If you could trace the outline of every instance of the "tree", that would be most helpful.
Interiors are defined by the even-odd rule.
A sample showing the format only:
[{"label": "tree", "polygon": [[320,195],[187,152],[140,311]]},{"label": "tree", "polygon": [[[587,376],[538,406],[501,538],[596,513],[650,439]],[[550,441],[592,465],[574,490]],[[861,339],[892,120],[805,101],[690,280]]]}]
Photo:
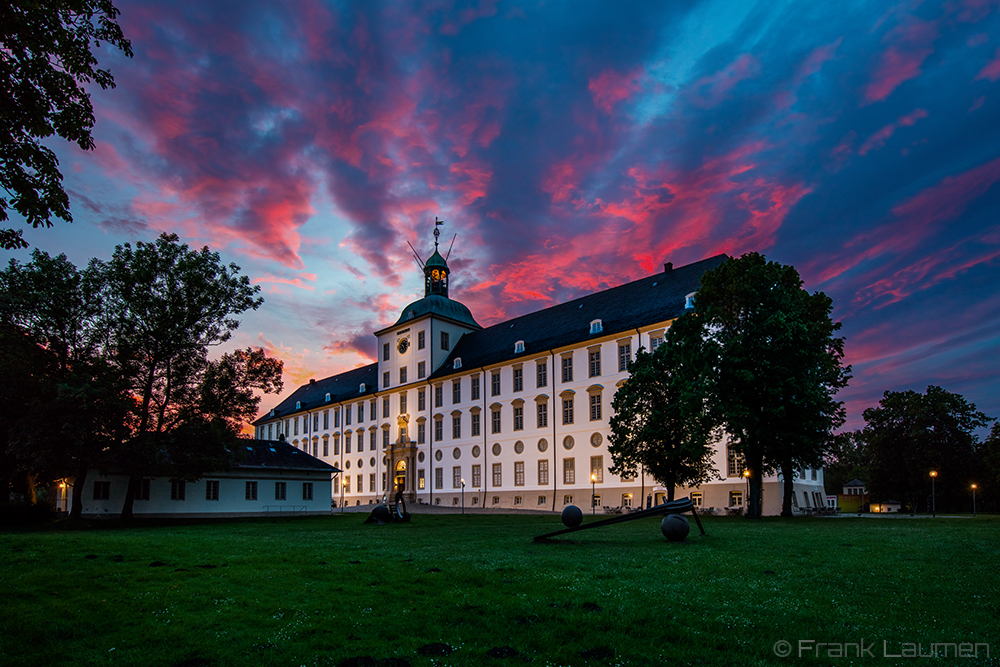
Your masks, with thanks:
[{"label": "tree", "polygon": [[946,507],[964,497],[974,475],[976,453],[980,446],[975,431],[988,425],[992,420],[958,394],[951,393],[937,386],[928,386],[924,395],[914,391],[885,392],[879,406],[866,409],[863,414],[866,424],[863,433],[871,461],[870,493],[877,499],[901,499],[915,512],[920,505],[929,510],[931,485],[929,475],[932,470],[938,471],[937,497],[941,507]]},{"label": "tree", "polygon": [[[55,134],[87,151],[94,147],[91,129],[95,122],[89,95],[81,85],[95,82],[104,89],[115,86],[110,70],[97,68],[98,62],[92,50],[105,41],[132,57],[131,46],[116,22],[119,13],[110,0],[22,0],[0,5],[0,99],[4,100],[0,113],[0,184],[10,198],[0,197],[0,222],[8,219],[7,208],[12,207],[33,227],[50,226],[53,215],[71,223],[68,197],[62,187],[62,178],[55,153],[39,141]],[[28,247],[19,230],[0,230],[0,245],[6,249]]]},{"label": "tree", "polygon": [[975,473],[970,481],[970,492],[972,482],[977,484],[977,500],[983,503],[979,506],[984,510],[997,512],[1000,508],[1000,422],[994,422],[989,435],[978,449],[976,454]]},{"label": "tree", "polygon": [[616,393],[613,400],[613,415],[610,421],[609,452],[612,459],[611,473],[617,475],[635,475],[639,466],[667,489],[668,500],[673,502],[675,486],[698,484],[711,478],[714,472],[711,465],[713,430],[704,412],[699,385],[698,349],[673,344],[674,331],[672,327],[667,333],[665,342],[651,354],[640,348],[629,368],[629,377]]},{"label": "tree", "polygon": [[[111,361],[128,382],[135,401],[136,428],[117,463],[131,475],[122,515],[126,519],[132,516],[132,504],[142,476],[153,466],[184,466],[187,474],[194,476],[228,461],[228,449],[237,435],[235,421],[256,409],[256,399],[246,392],[280,390],[280,363],[249,351],[223,357],[218,363],[208,360],[208,349],[228,341],[239,323],[233,316],[260,306],[259,286],[253,286],[234,263],[227,266],[206,247],[199,251],[191,250],[173,234],[162,234],[154,243],[120,244],[107,264],[93,259],[89,270],[101,275],[104,329],[110,333],[108,344]],[[222,395],[224,378],[245,383]]]},{"label": "tree", "polygon": [[748,253],[707,272],[702,278],[694,312],[683,315],[671,328],[679,327],[677,344],[702,350],[701,358],[705,405],[713,423],[725,430],[734,449],[743,455],[749,475],[748,517],[758,518],[761,513],[762,476],[780,469],[784,482],[782,514],[790,514],[793,476],[796,467],[816,465],[832,442],[832,430],[844,422],[844,408],[835,398],[836,392],[847,384],[850,368],[842,365],[844,340],[833,335],[842,325],[831,320],[832,300],[821,292],[809,294],[795,268],[768,261],[759,253]]},{"label": "tree", "polygon": [[824,459],[824,481],[826,493],[835,495],[842,493],[843,486],[848,482],[858,478],[867,484],[871,477],[870,465],[868,449],[862,431],[851,431],[835,435],[831,448],[826,453]]}]

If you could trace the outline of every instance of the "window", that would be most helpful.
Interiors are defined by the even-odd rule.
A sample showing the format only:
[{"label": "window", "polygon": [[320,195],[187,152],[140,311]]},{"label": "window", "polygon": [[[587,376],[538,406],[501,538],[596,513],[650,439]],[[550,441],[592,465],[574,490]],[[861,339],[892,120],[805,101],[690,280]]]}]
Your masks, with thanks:
[{"label": "window", "polygon": [[425,331],[419,331],[417,335],[417,350],[421,350],[425,348]]},{"label": "window", "polygon": [[399,395],[399,414],[406,414],[408,411],[407,400],[408,396],[405,392]]},{"label": "window", "polygon": [[245,484],[245,499],[251,501],[257,501],[258,484],[256,481],[247,481]]},{"label": "window", "polygon": [[426,362],[420,361],[417,365],[417,375],[418,379],[424,378],[426,374]]},{"label": "window", "polygon": [[547,427],[547,417],[548,419],[547,402],[539,402],[537,405],[537,428],[543,428]]},{"label": "window", "polygon": [[418,392],[418,412],[423,412],[426,408],[426,393],[424,389],[420,389]]},{"label": "window", "polygon": [[515,354],[519,354],[525,352],[525,345],[523,340],[515,341],[515,348],[514,350]]},{"label": "window", "polygon": [[313,501],[313,482],[304,482],[302,485],[302,499],[305,501]]},{"label": "window", "polygon": [[357,486],[357,493],[363,493],[363,475],[359,474],[356,476]]},{"label": "window", "polygon": [[575,458],[567,458],[563,460],[563,483],[568,485],[571,484],[575,484]]},{"label": "window", "polygon": [[523,390],[523,368],[513,368],[513,392],[519,392]]},{"label": "window", "polygon": [[388,419],[390,416],[390,401],[388,396],[384,397],[382,402],[383,406],[383,413],[382,415],[383,419]]},{"label": "window", "polygon": [[740,491],[731,491],[729,494],[729,507],[741,507],[743,504],[743,493]]},{"label": "window", "polygon": [[492,433],[497,434],[501,432],[501,412],[500,408],[492,409]]},{"label": "window", "polygon": [[439,385],[434,386],[434,407],[439,408],[443,406],[443,385]]},{"label": "window", "polygon": [[390,345],[388,342],[383,344],[383,361],[390,361]]},{"label": "window", "polygon": [[542,506],[542,505],[546,505],[546,496],[538,496],[537,505]]},{"label": "window", "polygon": [[338,410],[334,411],[334,428],[339,428],[340,426],[340,412],[341,411]]},{"label": "window", "polygon": [[462,485],[461,482],[461,467],[456,465],[453,469],[453,489],[460,489]]},{"label": "window", "polygon": [[349,432],[345,434],[345,454],[350,454],[352,450],[351,451],[351,446],[352,434]]},{"label": "window", "polygon": [[285,421],[285,425],[284,432],[287,435],[289,433],[290,425],[289,421],[287,418]]},{"label": "window", "polygon": [[450,349],[449,332],[443,330],[440,334],[440,345],[441,349],[446,351]]},{"label": "window", "polygon": [[435,418],[434,433],[434,441],[439,442],[443,440],[443,419],[439,417]]},{"label": "window", "polygon": [[453,438],[458,440],[461,436],[461,415],[454,415],[452,427],[453,427]]},{"label": "window", "polygon": [[278,500],[282,501],[286,500],[286,482],[275,482],[275,500]]},{"label": "window", "polygon": [[523,430],[524,426],[523,406],[519,405],[514,407],[514,430],[517,431]]},{"label": "window", "polygon": [[293,421],[293,426],[294,430],[293,435],[298,435],[299,431],[299,418],[295,417]]},{"label": "window", "polygon": [[399,437],[401,442],[406,443],[408,440],[408,431],[406,426],[400,426],[399,431]]},{"label": "window", "polygon": [[603,465],[603,456],[591,456],[591,470],[592,480],[596,483],[603,483],[603,474],[604,470]]},{"label": "window", "polygon": [[571,495],[565,495],[564,498],[564,505],[567,505],[572,504],[573,500],[573,496]]},{"label": "window", "polygon": [[493,463],[492,466],[492,484],[494,488],[502,486],[502,463]]},{"label": "window", "polygon": [[515,462],[514,467],[514,486],[524,486],[525,482],[524,469],[524,462],[522,461],[520,462]]},{"label": "window", "polygon": [[500,371],[494,371],[491,375],[491,396],[500,396],[501,391]]},{"label": "window", "polygon": [[312,454],[314,457],[318,456],[318,440],[314,439],[312,449]]},{"label": "window", "polygon": [[[357,414],[358,412],[357,421],[359,424],[364,422],[365,419],[364,404],[360,402],[357,406]],[[375,414],[371,414],[371,419],[375,418]]]},{"label": "window", "polygon": [[651,351],[656,351],[660,345],[664,342],[664,336],[661,334],[656,336],[652,336],[650,340]]},{"label": "window", "polygon": [[574,400],[572,396],[567,398],[563,399],[563,410],[562,423],[566,425],[574,423]]},{"label": "window", "polygon": [[811,469],[810,470],[810,479],[813,481],[817,481],[817,469],[813,468]]},{"label": "window", "polygon": [[500,500],[499,496],[493,496],[492,499],[492,504],[496,505],[499,504]]},{"label": "window", "polygon": [[274,425],[273,423],[269,424],[268,423],[267,434],[268,432],[267,439],[269,440],[273,439]]},{"label": "window", "polygon": [[477,412],[471,415],[471,435],[474,437],[480,435],[480,414]]},{"label": "window", "polygon": [[471,400],[479,400],[480,396],[480,380],[479,376],[475,376],[471,378]]},{"label": "window", "polygon": [[418,490],[425,490],[425,471],[422,469],[418,469],[417,474],[418,472],[417,481],[417,486]]},{"label": "window", "polygon": [[590,411],[590,421],[599,421],[602,417],[602,397],[600,393],[594,393],[589,395]]},{"label": "window", "polygon": [[694,506],[699,508],[703,506],[703,494],[700,492],[694,492],[690,494],[690,497]]},{"label": "window", "polygon": [[211,501],[219,501],[219,480],[206,480],[206,500]]},{"label": "window", "polygon": [[618,369],[620,373],[628,370],[628,365],[631,360],[631,343],[621,343],[618,348]]},{"label": "window", "polygon": [[339,494],[340,492],[340,478],[335,476],[333,479],[333,493],[335,494]]},{"label": "window", "polygon": [[407,367],[403,367],[399,368],[399,384],[407,384]]},{"label": "window", "polygon": [[350,477],[345,474],[343,485],[343,491],[346,495],[351,493],[350,486]]},{"label": "window", "polygon": [[369,418],[373,421],[375,421],[377,416],[376,414],[377,410],[376,407],[378,402],[374,399],[369,402]]},{"label": "window", "polygon": [[547,362],[544,360],[537,362],[536,371],[536,388],[547,387]]},{"label": "window", "polygon": [[472,487],[477,488],[481,487],[481,465],[476,464],[472,466]]},{"label": "window", "polygon": [[426,440],[426,424],[423,422],[419,422],[417,430],[418,444],[425,444]]},{"label": "window", "polygon": [[597,377],[601,375],[601,363],[600,348],[589,351],[589,377]]},{"label": "window", "polygon": [[456,380],[452,382],[453,398],[453,404],[457,404],[461,402],[461,380]]},{"label": "window", "polygon": [[185,480],[171,480],[171,500],[185,500]]},{"label": "window", "polygon": [[389,371],[385,371],[383,374],[383,387],[386,388],[390,386],[390,375]]},{"label": "window", "polygon": [[323,442],[323,457],[328,457],[329,455],[329,439],[324,437]]},{"label": "window", "polygon": [[319,413],[314,413],[313,416],[313,429],[312,427],[313,432],[319,430]]},{"label": "window", "polygon": [[[383,450],[389,446],[390,434],[389,428],[383,428],[382,432],[383,438],[382,437],[383,443]],[[374,436],[374,432],[372,435]],[[374,450],[374,446],[372,449]]]},{"label": "window", "polygon": [[93,487],[93,500],[110,500],[110,481],[95,481]]},{"label": "window", "polygon": [[334,449],[333,453],[335,457],[340,455],[340,448],[339,439],[335,434],[334,441]]},{"label": "window", "polygon": [[603,327],[602,320],[597,319],[590,322],[590,334],[597,334],[603,332]]},{"label": "window", "polygon": [[568,383],[573,381],[573,373],[572,358],[571,354],[566,356],[562,357],[562,383]]},{"label": "window", "polygon": [[727,445],[728,463],[727,477],[740,477],[743,475],[745,468],[745,462],[743,456],[732,448]]},{"label": "window", "polygon": [[435,475],[435,489],[439,490],[443,488],[443,468],[438,467],[434,469]]},{"label": "window", "polygon": [[150,500],[150,491],[151,479],[145,478],[140,480],[140,482],[135,499],[138,500]]},{"label": "window", "polygon": [[538,469],[538,484],[542,486],[548,485],[549,481],[548,474],[549,476],[549,466],[548,468],[549,461],[545,459],[539,460],[537,465]]}]

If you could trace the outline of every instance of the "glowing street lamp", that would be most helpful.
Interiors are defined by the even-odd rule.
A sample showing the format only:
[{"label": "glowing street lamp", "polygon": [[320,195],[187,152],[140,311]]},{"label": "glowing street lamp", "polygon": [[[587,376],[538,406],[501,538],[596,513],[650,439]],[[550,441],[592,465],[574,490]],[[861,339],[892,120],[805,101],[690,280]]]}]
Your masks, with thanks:
[{"label": "glowing street lamp", "polygon": [[[591,477],[592,485],[592,496],[591,500],[592,508],[592,515],[596,515],[596,473],[592,473]],[[640,508],[641,506],[641,500],[640,502]]]},{"label": "glowing street lamp", "polygon": [[744,504],[746,508],[749,514],[749,504],[750,500],[749,495],[749,488],[750,472],[747,468],[743,471],[743,475],[746,481],[746,499]]},{"label": "glowing street lamp", "polygon": [[466,484],[466,483],[463,477],[461,480],[462,508],[462,513],[464,516],[465,510],[464,495],[464,491]]},{"label": "glowing street lamp", "polygon": [[936,517],[936,500],[935,483],[938,472],[935,470],[933,470],[929,473],[932,480],[932,517]]},{"label": "glowing street lamp", "polygon": [[976,494],[977,484],[973,483],[971,486],[972,491],[973,495],[973,515],[975,518],[976,514]]}]

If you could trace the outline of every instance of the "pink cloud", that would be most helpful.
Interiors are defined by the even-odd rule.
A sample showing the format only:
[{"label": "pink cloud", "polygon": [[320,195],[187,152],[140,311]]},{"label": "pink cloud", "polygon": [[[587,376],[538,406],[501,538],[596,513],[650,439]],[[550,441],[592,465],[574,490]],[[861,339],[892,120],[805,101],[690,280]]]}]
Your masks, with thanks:
[{"label": "pink cloud", "polygon": [[733,88],[743,80],[755,78],[760,72],[760,63],[758,58],[750,54],[743,54],[722,70],[712,75],[703,77],[692,84],[691,95],[692,103],[701,108],[710,108],[722,102]]},{"label": "pink cloud", "polygon": [[927,110],[918,108],[909,114],[901,117],[895,122],[885,126],[867,138],[858,150],[858,154],[863,156],[872,150],[876,150],[882,147],[891,136],[901,127],[914,125],[919,120],[928,116]]},{"label": "pink cloud", "polygon": [[447,35],[457,35],[463,27],[480,19],[491,17],[497,14],[497,6],[500,0],[479,0],[474,6],[463,10],[459,13],[458,17],[452,20],[447,20],[440,28],[441,33]]},{"label": "pink cloud", "polygon": [[882,53],[865,89],[864,96],[866,104],[886,99],[900,84],[921,75],[923,62],[933,51],[933,43],[938,35],[937,25],[933,22],[910,18],[903,23],[889,31],[883,39],[883,43],[889,43],[887,49]]},{"label": "pink cloud", "polygon": [[981,69],[974,78],[974,80],[985,79],[992,81],[997,81],[1000,77],[1000,48],[997,48],[994,55],[994,58]]},{"label": "pink cloud", "polygon": [[950,176],[892,208],[893,214],[907,223],[908,231],[915,225],[922,227],[956,218],[963,213],[970,202],[981,196],[1000,179],[1000,157],[955,176]]},{"label": "pink cloud", "polygon": [[588,87],[596,106],[605,113],[610,114],[617,103],[629,100],[641,89],[641,83],[645,73],[641,67],[630,72],[622,74],[610,69],[606,69],[598,76],[589,80]]}]

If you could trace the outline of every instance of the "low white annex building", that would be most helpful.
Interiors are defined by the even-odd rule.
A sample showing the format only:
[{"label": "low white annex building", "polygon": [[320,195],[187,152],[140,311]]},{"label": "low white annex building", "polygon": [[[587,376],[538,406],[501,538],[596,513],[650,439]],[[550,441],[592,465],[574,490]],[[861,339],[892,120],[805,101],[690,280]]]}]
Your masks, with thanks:
[{"label": "low white annex building", "polygon": [[[133,507],[133,515],[150,518],[181,517],[223,517],[327,514],[331,513],[332,475],[340,471],[332,465],[317,459],[285,442],[253,440],[240,441],[243,450],[229,470],[208,474],[194,482],[163,477],[143,479]],[[91,472],[85,482],[82,515],[87,518],[119,516],[122,509],[128,484],[128,476]],[[56,488],[56,506],[61,509],[68,509],[68,480]]]},{"label": "low white annex building", "polygon": [[[724,254],[675,269],[669,262],[661,273],[484,328],[479,325],[467,307],[448,297],[450,268],[436,249],[424,265],[425,297],[407,306],[393,325],[376,332],[378,362],[304,385],[254,423],[257,438],[270,440],[282,434],[293,444],[344,471],[332,484],[333,500],[339,505],[371,504],[401,489],[409,502],[459,506],[464,488],[467,506],[559,510],[570,504],[590,509],[592,488],[598,508],[627,508],[662,501],[667,492],[647,476],[621,477],[609,474],[611,459],[607,449],[612,400],[619,385],[628,377],[627,365],[640,347],[655,351],[672,321],[692,307],[702,274],[728,260]],[[742,508],[747,486],[741,458],[721,444],[713,459],[720,479],[677,493],[691,496],[702,509]],[[793,507],[804,509],[825,505],[822,469],[799,470],[794,483]],[[780,513],[782,490],[778,476],[764,479],[763,513]]]}]

